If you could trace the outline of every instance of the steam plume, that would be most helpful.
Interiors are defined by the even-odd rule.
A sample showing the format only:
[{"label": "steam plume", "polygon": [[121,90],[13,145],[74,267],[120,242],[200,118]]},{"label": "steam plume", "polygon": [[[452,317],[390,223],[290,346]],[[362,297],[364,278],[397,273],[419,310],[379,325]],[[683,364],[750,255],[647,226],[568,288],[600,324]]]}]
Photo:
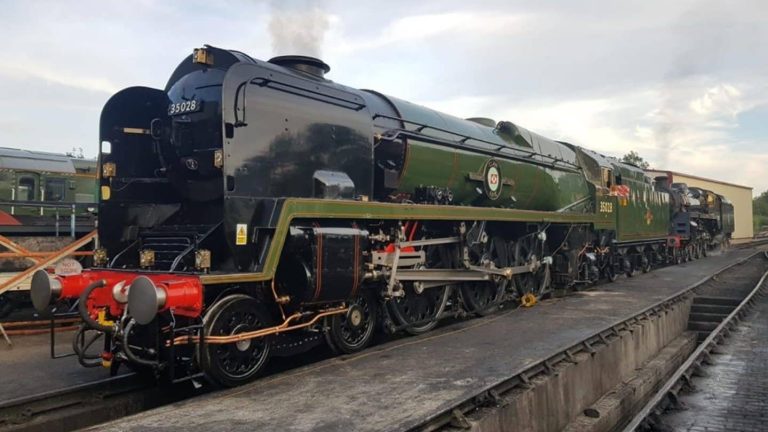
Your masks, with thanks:
[{"label": "steam plume", "polygon": [[324,1],[300,0],[272,0],[270,4],[271,8],[271,19],[269,25],[269,29],[272,39],[272,47],[274,55],[298,54],[316,57],[320,57],[322,44],[325,33],[329,27],[329,21],[327,13],[323,11]]}]

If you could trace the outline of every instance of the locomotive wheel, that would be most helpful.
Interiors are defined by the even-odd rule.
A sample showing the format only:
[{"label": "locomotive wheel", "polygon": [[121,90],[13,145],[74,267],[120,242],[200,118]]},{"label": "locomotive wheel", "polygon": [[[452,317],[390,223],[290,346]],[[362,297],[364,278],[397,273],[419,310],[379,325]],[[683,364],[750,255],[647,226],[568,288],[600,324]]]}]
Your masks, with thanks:
[{"label": "locomotive wheel", "polygon": [[[493,313],[499,308],[507,288],[511,284],[508,279],[500,278],[496,281],[484,282],[473,282],[461,284],[460,291],[462,300],[468,312],[483,316]],[[511,256],[507,243],[502,238],[493,238],[490,243],[490,247],[486,255],[482,257],[481,261],[491,261],[496,268],[503,268],[512,265]]]},{"label": "locomotive wheel", "polygon": [[607,263],[603,264],[602,270],[603,276],[610,282],[616,281],[618,277],[618,273],[616,269],[615,259],[611,255],[607,259]]},{"label": "locomotive wheel", "polygon": [[388,302],[393,316],[400,325],[407,326],[405,329],[409,334],[416,335],[426,332],[434,328],[438,322],[438,318],[443,311],[447,302],[450,292],[450,285],[423,289],[420,293],[414,288],[414,284],[409,283],[404,286],[405,295]]},{"label": "locomotive wheel", "polygon": [[524,274],[515,275],[513,279],[515,283],[516,290],[518,294],[520,299],[529,294],[533,294],[537,290],[537,285],[535,276],[531,273],[522,273]]},{"label": "locomotive wheel", "polygon": [[[266,362],[269,356],[270,342],[267,338],[259,338],[224,344],[205,344],[203,349],[201,366],[207,377],[213,382],[222,386],[233,387],[247,382],[255,378]],[[256,330],[266,327],[270,321],[270,317],[265,307],[254,298],[243,294],[236,294],[225,297],[216,303],[205,313],[203,331],[206,336],[225,336],[238,334]]]},{"label": "locomotive wheel", "polygon": [[[387,302],[391,313],[398,325],[405,326],[406,332],[413,335],[424,333],[434,328],[438,322],[438,318],[445,308],[451,291],[451,285],[447,285],[425,288],[421,288],[415,283],[406,283],[403,288],[404,296],[393,299]],[[450,249],[442,247],[428,247],[426,251],[426,260],[427,268],[452,268],[452,260],[450,256]]]},{"label": "locomotive wheel", "polygon": [[325,334],[326,341],[331,349],[336,353],[350,354],[364,349],[372,340],[378,317],[378,306],[373,295],[365,294],[352,299],[348,304],[350,310],[345,314],[340,314],[329,317],[327,321],[328,329]]},{"label": "locomotive wheel", "polygon": [[641,259],[641,269],[642,273],[647,273],[651,271],[652,267],[652,257],[651,253],[646,253]]},{"label": "locomotive wheel", "polygon": [[14,302],[7,293],[3,294],[0,294],[0,318],[4,318],[11,314],[14,309]]},{"label": "locomotive wheel", "polygon": [[460,290],[463,301],[469,312],[482,316],[490,314],[497,310],[500,304],[506,285],[506,280],[498,283],[493,282],[465,283],[461,285]]}]

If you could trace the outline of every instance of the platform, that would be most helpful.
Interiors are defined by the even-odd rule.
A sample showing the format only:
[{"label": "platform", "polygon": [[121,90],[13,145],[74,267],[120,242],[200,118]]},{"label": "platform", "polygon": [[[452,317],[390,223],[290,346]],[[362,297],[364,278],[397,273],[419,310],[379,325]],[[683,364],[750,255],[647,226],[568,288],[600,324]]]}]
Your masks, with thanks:
[{"label": "platform", "polygon": [[680,398],[687,408],[687,410],[665,414],[663,422],[678,431],[698,432],[703,431],[736,431],[755,432],[768,430],[768,347],[768,296],[762,296],[748,316],[731,334],[712,357],[714,364],[705,369],[706,376],[694,380],[697,391]]},{"label": "platform", "polygon": [[212,431],[267,430],[353,430],[357,431],[408,430],[466,400],[525,370],[530,366],[632,315],[642,309],[682,291],[722,268],[755,253],[747,248],[678,266],[669,267],[563,298],[546,301],[534,308],[504,311],[490,317],[460,322],[418,337],[407,338],[377,346],[357,355],[338,357],[288,372],[264,378],[245,386],[211,394],[98,426],[92,430],[153,431],[192,429]]}]

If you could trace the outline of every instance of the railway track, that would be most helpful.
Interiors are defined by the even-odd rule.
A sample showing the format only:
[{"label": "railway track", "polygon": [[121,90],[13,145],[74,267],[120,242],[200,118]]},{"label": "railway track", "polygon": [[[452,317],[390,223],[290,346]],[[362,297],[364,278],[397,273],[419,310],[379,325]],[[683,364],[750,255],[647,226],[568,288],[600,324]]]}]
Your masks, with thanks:
[{"label": "railway track", "polygon": [[556,367],[562,363],[574,363],[577,353],[594,353],[602,346],[608,345],[621,338],[622,333],[633,331],[635,326],[655,316],[663,314],[677,303],[687,300],[694,295],[694,290],[712,280],[717,280],[720,275],[759,256],[765,256],[765,252],[757,251],[743,259],[718,269],[713,275],[706,277],[687,287],[680,292],[639,311],[630,318],[615,322],[589,337],[554,355],[535,360],[532,366],[521,373],[457,405],[437,416],[427,419],[414,430],[425,431],[448,430],[452,431],[470,428],[471,424],[468,418],[472,413],[487,407],[499,406],[505,396],[518,389],[529,388],[533,379],[542,375],[551,375],[556,373]]},{"label": "railway track", "polygon": [[[741,300],[730,297],[715,297],[703,296],[695,298],[689,323],[689,329],[698,331],[700,344],[686,360],[660,388],[623,429],[624,432],[664,430],[658,419],[666,410],[680,406],[678,396],[684,388],[691,388],[691,377],[700,372],[705,365],[710,363],[710,354],[721,344],[734,328],[740,324],[760,296],[765,294],[767,284],[768,272],[767,270],[760,279]],[[768,252],[763,253],[768,259]]]},{"label": "railway track", "polygon": [[74,430],[122,417],[195,395],[192,385],[160,386],[155,381],[133,374],[128,374],[63,389],[12,400],[0,402],[0,432],[46,432]]}]

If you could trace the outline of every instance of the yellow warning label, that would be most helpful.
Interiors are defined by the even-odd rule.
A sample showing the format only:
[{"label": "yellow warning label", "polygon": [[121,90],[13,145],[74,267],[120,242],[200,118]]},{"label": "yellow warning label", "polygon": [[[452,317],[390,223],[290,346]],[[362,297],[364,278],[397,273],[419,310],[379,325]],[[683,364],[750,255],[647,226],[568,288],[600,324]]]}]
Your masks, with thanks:
[{"label": "yellow warning label", "polygon": [[246,245],[247,243],[247,224],[237,224],[236,227],[236,245]]}]

